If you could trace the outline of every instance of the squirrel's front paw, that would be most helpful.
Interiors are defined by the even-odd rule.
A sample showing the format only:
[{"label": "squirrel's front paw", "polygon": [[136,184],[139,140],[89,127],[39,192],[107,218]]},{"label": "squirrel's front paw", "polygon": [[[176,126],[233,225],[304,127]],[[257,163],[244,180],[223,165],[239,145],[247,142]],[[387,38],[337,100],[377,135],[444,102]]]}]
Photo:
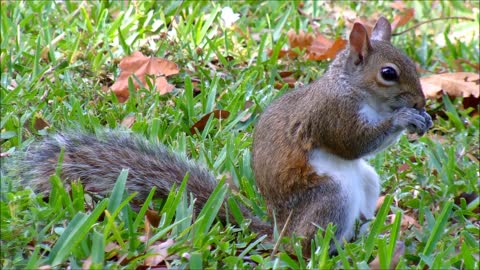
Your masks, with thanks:
[{"label": "squirrel's front paw", "polygon": [[419,109],[420,116],[421,114],[423,118],[424,116],[426,127],[426,128],[422,133],[418,133],[419,135],[423,135],[429,129],[433,126],[433,122],[431,116],[424,110],[426,109],[421,109],[420,111]]},{"label": "squirrel's front paw", "polygon": [[413,108],[403,107],[398,110],[394,116],[394,126],[398,127],[402,129],[406,129],[410,133],[416,133],[422,136],[432,125],[432,121],[430,116],[423,110],[418,110]]}]

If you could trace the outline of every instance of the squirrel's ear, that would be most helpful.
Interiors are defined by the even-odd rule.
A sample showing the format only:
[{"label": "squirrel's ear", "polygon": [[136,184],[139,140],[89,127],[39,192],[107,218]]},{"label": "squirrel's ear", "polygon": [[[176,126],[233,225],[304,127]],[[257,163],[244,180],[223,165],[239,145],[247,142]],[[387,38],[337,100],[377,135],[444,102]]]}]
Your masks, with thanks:
[{"label": "squirrel's ear", "polygon": [[355,65],[360,64],[367,55],[371,47],[367,32],[364,26],[360,23],[355,23],[349,37],[350,47],[350,54],[354,61]]},{"label": "squirrel's ear", "polygon": [[388,20],[384,17],[383,16],[378,19],[372,31],[371,39],[374,40],[381,40],[385,41],[390,42],[391,36],[391,32],[392,30],[391,25]]}]

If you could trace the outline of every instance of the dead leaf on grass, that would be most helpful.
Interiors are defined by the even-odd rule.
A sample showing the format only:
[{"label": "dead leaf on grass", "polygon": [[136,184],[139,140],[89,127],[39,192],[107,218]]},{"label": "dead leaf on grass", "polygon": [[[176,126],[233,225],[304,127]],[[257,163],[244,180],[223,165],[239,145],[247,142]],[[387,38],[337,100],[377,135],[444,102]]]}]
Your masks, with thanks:
[{"label": "dead leaf on grass", "polygon": [[[407,214],[403,214],[402,216],[401,225],[401,230],[406,230],[412,226],[414,226],[417,228],[421,228],[421,227],[417,220],[412,216]],[[396,215],[392,214],[388,216],[390,218],[392,225],[395,221],[395,219]]]},{"label": "dead leaf on grass", "polygon": [[480,88],[479,90],[480,77],[478,74],[470,72],[457,72],[453,73],[449,73],[437,74],[423,77],[420,79],[422,86],[423,91],[426,97],[430,99],[436,99],[440,97],[444,93],[454,97],[467,97],[472,96],[476,98],[480,98]]},{"label": "dead leaf on grass", "polygon": [[150,224],[155,227],[158,227],[161,217],[159,216],[159,212],[154,210],[148,209],[147,209],[146,213],[146,217],[149,223]]},{"label": "dead leaf on grass", "polygon": [[[322,60],[333,59],[339,51],[341,51],[346,45],[347,41],[340,38],[333,40],[328,39],[319,33],[317,34],[307,33],[301,30],[297,33],[294,29],[288,31],[287,35],[288,37],[289,49],[281,50],[279,54],[279,59],[286,56],[291,57],[295,57],[299,56],[297,52],[293,49],[298,49],[305,50],[303,57],[309,60]],[[269,55],[271,55],[273,51],[269,51]]]},{"label": "dead leaf on grass", "polygon": [[335,41],[328,40],[322,36],[317,36],[317,38],[313,41],[312,45],[308,48],[309,54],[306,59],[313,60],[324,60],[333,59],[337,54],[339,52],[347,45],[347,41],[338,37]]},{"label": "dead leaf on grass", "polygon": [[82,265],[82,269],[85,270],[87,270],[91,268],[92,262],[92,257],[90,256],[86,259],[85,259]]},{"label": "dead leaf on grass", "polygon": [[[396,244],[395,248],[394,253],[389,266],[388,269],[396,269],[402,255],[404,255],[405,251],[405,244],[401,241],[397,241]],[[369,267],[373,270],[374,269],[382,269],[381,265],[380,264],[379,256],[377,256],[373,261],[369,263]]]},{"label": "dead leaf on grass", "polygon": [[176,74],[178,74],[179,70],[176,64],[168,60],[155,57],[146,57],[141,52],[137,51],[121,60],[119,65],[121,72],[115,83],[110,88],[117,96],[120,102],[124,102],[129,96],[128,84],[128,80],[131,76],[136,90],[140,87],[133,75],[137,77],[143,85],[146,85],[147,78],[151,79],[157,89],[162,95],[172,91],[174,86],[167,82],[166,77]]},{"label": "dead leaf on grass", "polygon": [[201,133],[204,129],[209,119],[212,114],[214,115],[214,118],[221,119],[225,119],[229,117],[230,113],[230,112],[223,110],[215,110],[205,115],[190,128],[190,133],[194,135],[197,129]]},{"label": "dead leaf on grass", "polygon": [[383,196],[380,196],[377,200],[375,210],[376,213],[379,210],[383,203],[385,199],[385,198],[384,194]]},{"label": "dead leaf on grass", "polygon": [[[251,111],[247,112],[240,120],[240,122],[244,123],[245,122],[252,116],[253,112]],[[251,101],[246,101],[244,105],[244,111],[247,111],[254,103]]]},{"label": "dead leaf on grass", "polygon": [[131,127],[135,121],[136,119],[134,114],[130,114],[128,115],[122,120],[121,125],[122,126],[127,128],[131,128]]},{"label": "dead leaf on grass", "polygon": [[156,266],[160,263],[165,260],[165,259],[168,255],[168,248],[174,244],[174,242],[172,239],[168,239],[164,242],[158,243],[153,245],[149,247],[149,252],[151,255],[146,258],[145,259],[144,264],[147,266]]},{"label": "dead leaf on grass", "polygon": [[391,24],[392,29],[395,29],[404,25],[409,22],[411,18],[413,18],[415,11],[413,8],[409,8],[404,10],[403,11],[395,16],[393,21]]}]

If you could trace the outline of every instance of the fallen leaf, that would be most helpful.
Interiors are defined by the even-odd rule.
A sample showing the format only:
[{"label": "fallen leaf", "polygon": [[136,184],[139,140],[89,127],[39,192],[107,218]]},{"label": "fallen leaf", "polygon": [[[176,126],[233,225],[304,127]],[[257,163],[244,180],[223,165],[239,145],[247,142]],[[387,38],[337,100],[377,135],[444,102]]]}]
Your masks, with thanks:
[{"label": "fallen leaf", "polygon": [[310,33],[306,33],[302,30],[300,30],[298,34],[297,34],[295,30],[292,29],[287,32],[287,36],[289,41],[289,46],[292,48],[299,48],[304,49],[310,46],[315,38],[315,36],[314,35]]},{"label": "fallen leaf", "polygon": [[134,114],[130,114],[128,115],[122,120],[121,125],[122,126],[127,128],[131,128],[131,127],[135,121],[136,119]]},{"label": "fallen leaf", "polygon": [[82,265],[82,269],[85,270],[87,270],[91,268],[92,262],[92,257],[90,256],[86,259],[85,259]]},{"label": "fallen leaf", "polygon": [[200,132],[202,132],[206,125],[209,119],[211,114],[215,115],[214,116],[214,118],[221,119],[225,119],[229,117],[230,113],[230,112],[223,110],[215,110],[205,115],[190,128],[190,133],[194,135],[197,129]]},{"label": "fallen leaf", "polygon": [[[250,119],[250,118],[253,113],[254,112],[250,111],[246,113],[240,120],[240,122],[244,123],[245,122],[249,119]],[[246,101],[244,107],[244,111],[247,111],[254,103],[251,101]]]},{"label": "fallen leaf", "polygon": [[[395,247],[394,253],[389,265],[388,269],[396,269],[402,255],[404,255],[405,251],[405,244],[401,241],[397,241]],[[372,270],[381,269],[379,257],[377,255],[373,261],[369,263],[369,266]]]},{"label": "fallen leaf", "polygon": [[[38,114],[36,114],[33,118],[33,128],[35,131],[39,131],[44,129],[50,126],[50,124],[44,119],[42,115]],[[32,124],[30,120],[27,120],[24,125],[24,127],[31,131]]]},{"label": "fallen leaf", "polygon": [[392,29],[395,29],[404,25],[414,16],[415,12],[416,11],[412,8],[408,8],[403,11],[395,16],[393,21],[391,24]]},{"label": "fallen leaf", "polygon": [[40,117],[35,117],[34,122],[34,129],[38,131],[43,129],[49,127],[50,125],[46,120],[39,116]]},{"label": "fallen leaf", "polygon": [[48,61],[48,55],[51,48],[52,47],[56,45],[59,42],[65,38],[66,34],[65,32],[62,32],[59,36],[55,37],[47,46],[43,48],[40,54],[40,56],[43,60]]},{"label": "fallen leaf", "polygon": [[115,250],[119,250],[120,248],[121,247],[117,244],[113,242],[109,242],[104,248],[104,250],[107,254],[108,253]]},{"label": "fallen leaf", "polygon": [[[298,52],[293,49],[305,50],[304,58],[310,60],[322,60],[333,59],[339,51],[341,51],[347,44],[346,40],[339,38],[333,41],[327,38],[320,34],[315,35],[311,33],[307,33],[301,30],[297,33],[294,29],[288,31],[287,35],[288,37],[289,49],[285,50],[281,50],[278,57],[281,58],[287,56],[292,58],[298,56]],[[271,55],[273,51],[269,51],[269,55]]]},{"label": "fallen leaf", "polygon": [[480,96],[480,88],[479,90],[480,77],[478,74],[470,72],[457,72],[455,73],[445,73],[432,75],[424,77],[420,79],[423,91],[426,97],[430,99],[436,99],[442,95],[442,92],[454,97],[469,97],[471,96],[478,99]]},{"label": "fallen leaf", "polygon": [[380,196],[377,200],[376,204],[375,211],[378,211],[382,205],[385,199],[385,196]]},{"label": "fallen leaf", "polygon": [[147,209],[146,213],[146,217],[150,224],[155,227],[158,227],[160,221],[160,217],[158,211],[153,210],[149,209]]},{"label": "fallen leaf", "polygon": [[[319,38],[315,39],[312,45],[309,49],[309,53],[310,53],[307,58],[310,60],[325,60],[332,59],[346,46],[347,42],[346,40],[339,38],[332,42],[328,40],[327,41],[329,42],[325,42],[325,41],[321,44],[318,42]],[[327,46],[324,45],[326,44]]]},{"label": "fallen leaf", "polygon": [[166,77],[176,74],[178,74],[179,70],[176,64],[168,60],[155,57],[145,57],[142,53],[137,51],[121,60],[119,65],[121,72],[115,83],[110,88],[117,96],[120,102],[124,102],[129,97],[128,80],[131,76],[136,90],[141,87],[133,76],[134,75],[138,78],[143,85],[146,85],[147,78],[154,78],[154,83],[157,89],[162,95],[172,91],[174,86],[167,82]]},{"label": "fallen leaf", "polygon": [[398,172],[402,172],[407,171],[411,169],[411,166],[407,163],[403,163],[403,164],[399,166],[398,171]]},{"label": "fallen leaf", "polygon": [[162,262],[168,255],[168,248],[174,244],[174,241],[171,239],[169,239],[164,242],[150,246],[149,251],[150,255],[146,258],[145,259],[144,264],[148,266],[155,266]]},{"label": "fallen leaf", "polygon": [[[401,228],[402,230],[406,230],[412,226],[412,225],[416,227],[417,228],[421,228],[420,224],[418,222],[414,217],[407,214],[403,214],[402,217],[401,224]],[[391,214],[393,215],[389,215],[389,217],[391,221],[391,223],[394,223],[395,221],[395,216],[397,215]]]}]

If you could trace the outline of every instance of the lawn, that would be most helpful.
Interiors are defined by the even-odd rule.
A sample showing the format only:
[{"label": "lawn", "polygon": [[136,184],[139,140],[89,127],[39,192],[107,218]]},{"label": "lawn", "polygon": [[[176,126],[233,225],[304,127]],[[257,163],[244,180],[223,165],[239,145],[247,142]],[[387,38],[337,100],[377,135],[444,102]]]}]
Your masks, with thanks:
[{"label": "lawn", "polygon": [[[338,254],[327,255],[333,227],[320,229],[310,254],[303,254],[298,239],[274,239],[273,243],[249,229],[247,219],[239,225],[223,224],[214,218],[226,194],[232,192],[236,200],[227,200],[233,212],[237,201],[241,201],[261,218],[266,218],[265,204],[255,185],[251,164],[252,133],[259,115],[274,98],[319,78],[327,67],[331,57],[318,57],[321,49],[292,48],[292,39],[307,40],[309,35],[326,39],[322,44],[334,47],[334,41],[347,37],[355,18],[369,25],[383,14],[388,20],[403,19],[394,30],[392,42],[416,62],[421,75],[466,72],[479,73],[479,9],[476,1],[419,1],[373,2],[230,1],[1,1],[1,111],[0,132],[2,174],[1,181],[1,269],[100,268],[188,268],[192,269],[275,268],[311,269],[395,267],[399,269],[479,269],[480,212],[478,192],[479,180],[479,101],[460,86],[460,94],[451,92],[428,98],[427,109],[434,119],[434,127],[422,137],[403,135],[398,143],[368,160],[382,178],[382,200],[368,233],[338,248]],[[31,143],[57,131],[80,129],[92,132],[108,129],[122,129],[143,136],[154,143],[160,143],[205,165],[221,182],[226,181],[239,189],[231,192],[219,186],[209,199],[209,205],[197,217],[193,213],[194,198],[178,185],[165,200],[152,200],[151,196],[141,205],[135,205],[134,194],[123,193],[127,174],[120,174],[114,189],[107,197],[85,192],[81,184],[75,184],[68,193],[58,175],[53,175],[50,195],[36,193],[16,172],[17,158]],[[136,52],[172,61],[179,69],[163,77],[162,86],[147,81],[136,92],[137,78],[120,82],[120,62]],[[110,91],[116,83],[122,84],[122,93]],[[285,250],[286,245],[293,245],[293,252]]]}]

